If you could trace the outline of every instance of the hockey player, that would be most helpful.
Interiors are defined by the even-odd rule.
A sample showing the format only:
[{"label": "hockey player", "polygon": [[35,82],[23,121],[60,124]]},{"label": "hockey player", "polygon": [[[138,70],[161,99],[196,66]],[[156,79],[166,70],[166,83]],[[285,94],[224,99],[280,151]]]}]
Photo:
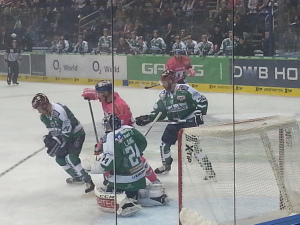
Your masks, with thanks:
[{"label": "hockey player", "polygon": [[[112,83],[108,81],[100,81],[95,87],[95,89],[85,88],[82,95],[86,100],[95,100],[99,99],[101,103],[103,111],[105,116],[113,113],[113,98],[114,100],[114,114],[120,118],[122,125],[134,126],[134,119],[132,115],[131,111],[127,103],[121,98],[117,92],[112,93]],[[157,177],[152,168],[148,163],[146,159],[142,155],[142,159],[146,170],[146,176],[149,181],[153,183],[161,183]],[[95,154],[99,154],[102,150],[102,142],[105,137],[100,139],[100,141],[97,145]]]},{"label": "hockey player", "polygon": [[[162,73],[160,81],[164,89],[159,95],[159,99],[155,104],[152,112],[148,115],[143,115],[136,118],[136,125],[143,126],[153,121],[160,111],[162,114],[159,119],[164,119],[166,116],[169,120],[176,121],[167,125],[161,139],[160,151],[163,165],[155,170],[155,174],[163,174],[169,172],[171,169],[172,160],[170,147],[176,143],[178,131],[182,128],[194,127],[203,124],[203,115],[206,115],[208,106],[208,102],[206,97],[193,88],[186,84],[176,84],[174,72],[166,70]],[[206,172],[206,175],[204,179],[209,179],[215,176],[212,166],[207,157],[203,152],[198,143],[197,147],[194,154],[200,164]]]},{"label": "hockey player", "polygon": [[85,132],[81,124],[67,106],[60,103],[50,103],[48,98],[45,94],[37,93],[32,100],[32,107],[40,112],[40,119],[46,126],[49,131],[49,133],[43,137],[43,140],[49,156],[54,157],[58,165],[72,177],[66,179],[66,183],[86,183],[86,187],[85,192],[88,193],[94,189],[94,185],[90,176],[82,167],[80,158],[79,157],[85,138]]},{"label": "hockey player", "polygon": [[[105,190],[96,188],[95,193],[101,210],[113,212],[114,208],[114,191],[116,192],[118,208],[117,214],[121,216],[128,216],[141,209],[141,205],[139,205],[139,198],[141,204],[145,206],[164,205],[167,201],[167,197],[161,184],[156,184],[146,185],[145,170],[141,156],[147,145],[146,138],[137,130],[130,126],[121,126],[121,121],[116,115],[109,114],[104,117],[102,124],[107,136],[106,142],[103,146],[103,152],[99,160],[97,162],[94,157],[92,158],[88,158],[83,161],[83,167],[92,174],[102,174],[108,171],[109,173],[108,180],[109,182]],[[111,199],[113,199],[113,203],[109,203]],[[121,194],[125,191],[125,196]]]},{"label": "hockey player", "polygon": [[174,56],[169,59],[166,64],[166,70],[174,71],[175,73],[175,78],[178,84],[182,84],[187,83],[187,80],[184,78],[188,75],[186,73],[187,71],[190,76],[195,76],[195,72],[191,65],[191,62],[189,57],[181,54],[183,53],[178,49],[174,50]]},{"label": "hockey player", "polygon": [[11,82],[13,82],[13,84],[17,85],[19,84],[17,80],[18,80],[19,72],[19,62],[21,62],[22,58],[21,51],[19,47],[18,46],[17,40],[13,39],[15,40],[12,40],[12,45],[5,50],[4,55],[5,62],[7,62],[8,69],[7,82],[8,85],[11,85]]}]

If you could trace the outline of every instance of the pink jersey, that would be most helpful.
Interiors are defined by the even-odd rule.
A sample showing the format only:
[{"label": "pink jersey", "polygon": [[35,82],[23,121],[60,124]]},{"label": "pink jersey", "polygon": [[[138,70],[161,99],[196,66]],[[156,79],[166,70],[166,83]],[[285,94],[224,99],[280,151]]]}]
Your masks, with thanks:
[{"label": "pink jersey", "polygon": [[180,56],[182,57],[178,59],[174,56],[168,60],[166,64],[166,69],[175,72],[176,79],[181,78],[185,76],[185,72],[189,69],[191,68],[191,62],[189,57],[187,56]]},{"label": "pink jersey", "polygon": [[[117,92],[114,92],[114,103],[115,107],[114,109],[115,115],[119,117],[119,118],[122,122],[122,125],[126,125],[133,126],[134,124],[132,114],[130,109],[126,102],[121,98]],[[113,109],[113,105],[111,101],[111,103],[101,102],[105,117],[108,114],[112,114]]]}]

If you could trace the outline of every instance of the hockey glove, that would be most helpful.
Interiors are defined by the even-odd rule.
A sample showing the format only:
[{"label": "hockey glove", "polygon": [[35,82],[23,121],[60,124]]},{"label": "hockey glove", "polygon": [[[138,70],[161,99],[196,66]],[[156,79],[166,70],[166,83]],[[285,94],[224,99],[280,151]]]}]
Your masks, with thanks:
[{"label": "hockey glove", "polygon": [[83,91],[82,96],[83,96],[85,100],[94,100],[98,99],[98,97],[96,91],[96,90],[89,88],[85,88]]},{"label": "hockey glove", "polygon": [[196,111],[195,110],[194,115],[193,117],[186,120],[186,122],[192,122],[196,124],[198,126],[204,124],[203,120],[203,116],[201,112],[202,111]]},{"label": "hockey glove", "polygon": [[196,74],[193,68],[192,68],[188,69],[188,71],[189,75],[193,77],[193,76],[197,75]]},{"label": "hockey glove", "polygon": [[64,141],[63,141],[61,136],[52,136],[48,134],[43,137],[43,140],[47,149],[47,153],[49,156],[54,157],[57,150],[64,145]]},{"label": "hockey glove", "polygon": [[95,145],[94,155],[101,155],[99,154],[103,153],[103,145],[106,141],[106,135],[101,138],[100,139],[98,143],[96,144]]},{"label": "hockey glove", "polygon": [[137,117],[136,116],[135,121],[138,126],[144,126],[151,122],[149,115],[143,115],[141,116]]}]

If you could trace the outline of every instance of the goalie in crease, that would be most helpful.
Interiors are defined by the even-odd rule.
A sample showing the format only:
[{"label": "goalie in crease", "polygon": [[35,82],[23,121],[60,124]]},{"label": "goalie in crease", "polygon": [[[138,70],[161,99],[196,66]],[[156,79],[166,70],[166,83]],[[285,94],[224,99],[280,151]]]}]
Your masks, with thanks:
[{"label": "goalie in crease", "polygon": [[[173,122],[167,125],[161,139],[160,152],[163,165],[155,170],[155,174],[163,174],[168,173],[171,169],[172,160],[170,147],[176,143],[179,130],[183,128],[195,127],[203,124],[203,115],[206,115],[208,106],[208,102],[205,96],[187,84],[176,84],[175,75],[173,71],[167,70],[161,74],[160,82],[164,89],[159,95],[159,99],[155,104],[152,112],[148,115],[143,115],[136,118],[136,124],[140,126],[146,125],[154,120],[160,111],[162,114],[159,119],[161,120],[167,117],[167,118]],[[195,140],[194,155],[197,159],[200,165],[206,173],[204,179],[206,180],[215,177],[215,173],[209,160],[200,147],[197,137],[193,137]],[[175,122],[180,120],[185,122]]]},{"label": "goalie in crease", "polygon": [[40,119],[45,125],[49,132],[48,134],[44,136],[43,140],[49,156],[54,157],[58,165],[70,175],[71,177],[66,180],[67,183],[86,183],[86,193],[93,191],[94,185],[90,176],[82,167],[80,158],[79,157],[85,138],[85,132],[81,124],[67,106],[60,103],[51,103],[46,95],[42,93],[37,93],[32,100],[32,107],[40,113]]},{"label": "goalie in crease", "polygon": [[110,114],[103,118],[103,127],[107,135],[106,143],[103,146],[103,152],[97,161],[94,157],[86,158],[83,162],[83,166],[90,174],[103,174],[108,170],[109,174],[107,178],[109,183],[104,191],[100,188],[96,188],[95,193],[97,197],[97,201],[100,207],[103,211],[114,212],[114,191],[117,193],[117,201],[118,209],[117,214],[120,216],[128,216],[140,210],[141,206],[150,206],[163,205],[167,203],[167,195],[166,195],[162,184],[152,184],[146,185],[145,170],[141,155],[147,146],[147,142],[144,136],[137,130],[130,126],[126,125],[122,126],[121,121],[117,116]]}]

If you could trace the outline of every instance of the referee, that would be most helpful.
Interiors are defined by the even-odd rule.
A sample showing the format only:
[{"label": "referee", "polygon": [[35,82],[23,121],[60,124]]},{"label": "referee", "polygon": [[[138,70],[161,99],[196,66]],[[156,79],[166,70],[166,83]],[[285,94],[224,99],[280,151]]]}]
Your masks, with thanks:
[{"label": "referee", "polygon": [[16,85],[19,84],[17,80],[18,80],[19,70],[19,61],[21,61],[22,60],[21,51],[19,47],[18,46],[17,40],[12,40],[12,45],[7,48],[4,54],[5,63],[6,61],[8,66],[7,84],[11,86],[11,82]]}]

